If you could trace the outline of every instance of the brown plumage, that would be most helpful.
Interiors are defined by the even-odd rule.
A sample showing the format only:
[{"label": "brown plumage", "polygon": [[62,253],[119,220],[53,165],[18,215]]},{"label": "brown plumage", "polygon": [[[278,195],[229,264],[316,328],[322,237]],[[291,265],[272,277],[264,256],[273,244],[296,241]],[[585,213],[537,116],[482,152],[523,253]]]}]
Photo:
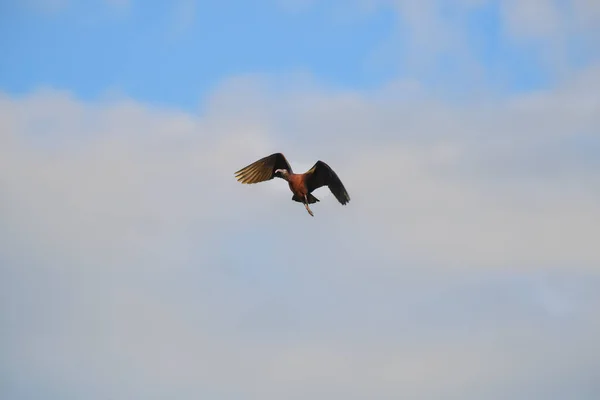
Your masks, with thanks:
[{"label": "brown plumage", "polygon": [[323,186],[328,186],[331,191],[338,201],[343,205],[347,204],[351,200],[343,184],[335,172],[323,161],[317,161],[312,168],[305,173],[301,174],[294,174],[289,163],[282,153],[274,153],[255,162],[241,169],[235,173],[237,180],[244,184],[252,184],[267,181],[276,177],[281,178],[287,181],[290,189],[293,193],[292,200],[303,203],[309,214],[314,216],[308,205],[320,201],[310,193]]}]

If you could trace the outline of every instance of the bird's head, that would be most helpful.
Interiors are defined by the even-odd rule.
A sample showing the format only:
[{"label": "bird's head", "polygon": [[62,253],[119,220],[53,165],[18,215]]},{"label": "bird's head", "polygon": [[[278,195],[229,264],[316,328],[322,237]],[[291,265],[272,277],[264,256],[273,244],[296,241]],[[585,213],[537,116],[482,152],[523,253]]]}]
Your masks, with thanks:
[{"label": "bird's head", "polygon": [[286,180],[288,179],[289,173],[286,169],[276,169],[274,173],[275,176]]}]

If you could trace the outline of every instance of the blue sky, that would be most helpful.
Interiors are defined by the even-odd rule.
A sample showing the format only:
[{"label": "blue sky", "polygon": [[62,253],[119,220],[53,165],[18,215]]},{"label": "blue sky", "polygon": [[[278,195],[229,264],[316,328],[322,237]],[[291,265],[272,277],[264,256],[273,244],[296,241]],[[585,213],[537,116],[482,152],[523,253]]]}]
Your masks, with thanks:
[{"label": "blue sky", "polygon": [[[151,399],[373,399],[597,399],[600,395],[600,253],[597,239],[600,235],[600,2],[543,0],[369,0],[175,1],[171,2],[30,0],[0,3],[0,337],[0,397],[8,399]],[[253,161],[276,151],[284,152],[296,172],[309,169],[319,158],[333,167],[347,187],[352,202],[342,207],[325,187],[315,191],[314,219],[295,201],[284,182],[277,180],[257,185],[239,185],[232,173]]]},{"label": "blue sky", "polygon": [[2,86],[14,92],[28,91],[39,85],[50,85],[69,89],[86,98],[95,98],[109,87],[115,87],[139,99],[188,107],[194,106],[220,81],[231,75],[254,73],[280,74],[301,70],[316,74],[317,78],[334,85],[361,88],[377,85],[393,74],[390,67],[383,67],[373,73],[365,62],[374,47],[391,33],[395,19],[393,13],[382,10],[365,19],[337,22],[331,15],[333,6],[315,7],[300,13],[288,12],[269,1],[257,2],[203,2],[178,12],[178,2],[157,2],[149,6],[132,3],[126,10],[118,11],[101,2],[74,3],[65,5],[65,9],[56,14],[34,13],[23,4],[13,3],[3,15],[3,37],[12,39],[2,47],[8,52],[10,62],[2,64]]},{"label": "blue sky", "polygon": [[[437,43],[416,43],[423,48],[414,48],[412,41],[421,34],[402,24],[403,18],[391,2],[368,7],[368,3],[328,1],[292,7],[278,1],[242,2],[150,2],[59,1],[51,8],[36,0],[27,2],[4,2],[2,15],[3,61],[0,77],[2,88],[12,93],[24,93],[43,85],[69,90],[86,99],[96,98],[112,88],[141,100],[191,109],[222,81],[232,75],[309,73],[322,85],[353,90],[373,89],[399,77],[416,78],[433,86],[451,86],[454,79],[461,83],[456,86],[474,88],[465,69],[466,55],[442,48],[436,51]],[[520,43],[511,38],[501,20],[500,7],[496,2],[485,2],[465,12],[462,7],[440,9],[439,13],[465,33],[463,44],[481,65],[485,76],[476,85],[496,85],[505,90],[523,90],[548,86],[551,72],[541,64],[539,44]],[[435,58],[425,65],[411,66],[411,54],[430,52]],[[572,57],[572,62],[578,65],[586,61],[586,57]]]}]

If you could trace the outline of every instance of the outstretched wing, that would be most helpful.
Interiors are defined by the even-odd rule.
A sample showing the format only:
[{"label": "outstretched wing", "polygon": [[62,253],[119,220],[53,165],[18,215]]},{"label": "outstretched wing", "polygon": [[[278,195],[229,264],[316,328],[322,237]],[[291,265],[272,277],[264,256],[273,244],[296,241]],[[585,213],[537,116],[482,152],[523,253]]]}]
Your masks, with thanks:
[{"label": "outstretched wing", "polygon": [[275,177],[274,172],[278,169],[285,169],[292,173],[291,167],[287,160],[282,153],[275,153],[254,162],[234,173],[238,181],[244,184],[250,184],[257,183],[273,179]]},{"label": "outstretched wing", "polygon": [[318,188],[324,186],[328,186],[332,193],[341,204],[344,205],[350,201],[350,197],[347,192],[343,184],[335,172],[325,163],[319,160],[315,164],[306,174],[305,182],[309,193]]}]

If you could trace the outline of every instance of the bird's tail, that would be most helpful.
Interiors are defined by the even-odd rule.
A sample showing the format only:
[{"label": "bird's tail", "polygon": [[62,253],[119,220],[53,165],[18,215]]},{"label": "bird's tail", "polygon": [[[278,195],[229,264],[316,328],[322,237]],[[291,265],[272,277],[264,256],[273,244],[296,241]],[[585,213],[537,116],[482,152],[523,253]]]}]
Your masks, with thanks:
[{"label": "bird's tail", "polygon": [[[307,193],[307,199],[309,204],[311,204],[321,201],[318,199],[313,195],[309,193],[308,195]],[[294,195],[292,198],[292,200],[299,202],[304,203],[304,199],[301,197]]]},{"label": "bird's tail", "polygon": [[307,199],[309,204],[311,204],[321,201],[318,199],[313,195],[309,193],[308,195],[307,193]]}]

